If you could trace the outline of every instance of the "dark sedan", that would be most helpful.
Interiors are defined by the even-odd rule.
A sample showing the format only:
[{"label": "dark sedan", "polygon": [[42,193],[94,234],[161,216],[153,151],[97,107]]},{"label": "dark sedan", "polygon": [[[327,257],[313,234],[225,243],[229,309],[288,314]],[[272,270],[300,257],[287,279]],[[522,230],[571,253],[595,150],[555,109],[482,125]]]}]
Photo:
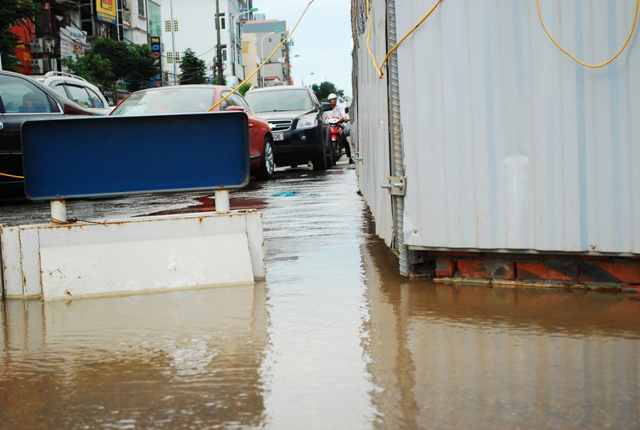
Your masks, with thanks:
[{"label": "dark sedan", "polygon": [[84,108],[27,76],[7,71],[0,71],[0,196],[19,194],[23,192],[23,178],[21,136],[20,129],[24,121],[34,119],[52,119],[83,115],[92,116],[100,114]]},{"label": "dark sedan", "polygon": [[334,159],[331,144],[331,140],[326,137],[321,108],[316,96],[310,88],[295,86],[259,88],[249,91],[245,96],[253,110],[269,122],[274,137],[274,150],[275,162],[277,166],[289,166],[293,167],[312,161],[314,170],[325,170],[333,165]]}]

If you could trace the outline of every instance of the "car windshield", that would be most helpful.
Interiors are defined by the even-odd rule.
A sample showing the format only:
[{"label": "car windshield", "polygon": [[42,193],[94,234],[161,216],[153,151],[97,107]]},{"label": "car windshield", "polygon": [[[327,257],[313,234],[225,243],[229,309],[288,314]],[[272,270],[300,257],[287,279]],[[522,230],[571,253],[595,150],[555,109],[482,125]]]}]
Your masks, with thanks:
[{"label": "car windshield", "polygon": [[182,113],[205,112],[214,104],[215,91],[215,87],[209,88],[169,88],[161,90],[142,91],[133,94],[122,102],[112,113],[113,116],[129,116],[174,113]]},{"label": "car windshield", "polygon": [[307,90],[303,89],[294,89],[290,90],[266,91],[250,91],[245,94],[245,98],[249,103],[254,111],[258,113],[267,112],[296,111],[307,111],[312,110],[314,106],[311,98]]}]

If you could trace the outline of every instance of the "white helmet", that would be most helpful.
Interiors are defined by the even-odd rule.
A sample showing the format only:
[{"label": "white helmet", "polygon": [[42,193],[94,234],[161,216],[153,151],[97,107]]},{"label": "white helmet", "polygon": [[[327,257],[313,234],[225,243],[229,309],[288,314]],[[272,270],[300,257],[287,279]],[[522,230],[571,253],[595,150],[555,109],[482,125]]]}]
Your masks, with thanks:
[{"label": "white helmet", "polygon": [[331,93],[328,97],[328,100],[337,99],[337,95],[335,93]]}]

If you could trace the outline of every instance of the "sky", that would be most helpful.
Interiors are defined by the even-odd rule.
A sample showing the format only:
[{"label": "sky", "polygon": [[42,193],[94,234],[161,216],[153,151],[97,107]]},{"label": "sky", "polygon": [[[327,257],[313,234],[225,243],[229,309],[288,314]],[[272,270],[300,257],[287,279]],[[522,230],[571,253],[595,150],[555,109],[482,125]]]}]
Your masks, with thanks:
[{"label": "sky", "polygon": [[[352,49],[350,0],[314,0],[292,37],[294,44],[291,54],[292,75],[295,85],[301,85],[304,77],[304,85],[318,84],[324,81],[329,81],[335,84],[338,89],[343,89],[346,96],[352,96],[351,74],[352,66],[351,48]],[[291,32],[310,0],[254,0],[254,6],[259,9],[256,13],[264,13],[266,19],[287,20]]]}]

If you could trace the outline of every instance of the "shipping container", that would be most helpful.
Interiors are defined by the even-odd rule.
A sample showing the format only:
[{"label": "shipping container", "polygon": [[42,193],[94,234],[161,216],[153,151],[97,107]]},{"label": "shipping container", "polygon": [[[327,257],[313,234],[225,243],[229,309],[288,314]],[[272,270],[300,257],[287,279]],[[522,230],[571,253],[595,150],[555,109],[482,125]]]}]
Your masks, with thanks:
[{"label": "shipping container", "polygon": [[[636,258],[640,256],[640,144],[640,41],[634,18],[637,11],[637,0],[539,0],[540,14],[535,0],[445,0],[398,48],[381,70],[384,78],[379,79],[370,50],[379,66],[392,46],[425,16],[436,2],[370,0],[368,13],[366,0],[353,0],[354,64],[353,138],[360,159],[357,167],[362,192],[376,221],[377,233],[401,255],[401,269],[406,275],[419,261],[418,251],[462,251],[513,254],[542,254]],[[558,44],[584,62],[598,64],[610,59],[630,38],[628,45],[614,61],[600,68],[585,67],[561,51],[545,32],[542,21]]]}]

